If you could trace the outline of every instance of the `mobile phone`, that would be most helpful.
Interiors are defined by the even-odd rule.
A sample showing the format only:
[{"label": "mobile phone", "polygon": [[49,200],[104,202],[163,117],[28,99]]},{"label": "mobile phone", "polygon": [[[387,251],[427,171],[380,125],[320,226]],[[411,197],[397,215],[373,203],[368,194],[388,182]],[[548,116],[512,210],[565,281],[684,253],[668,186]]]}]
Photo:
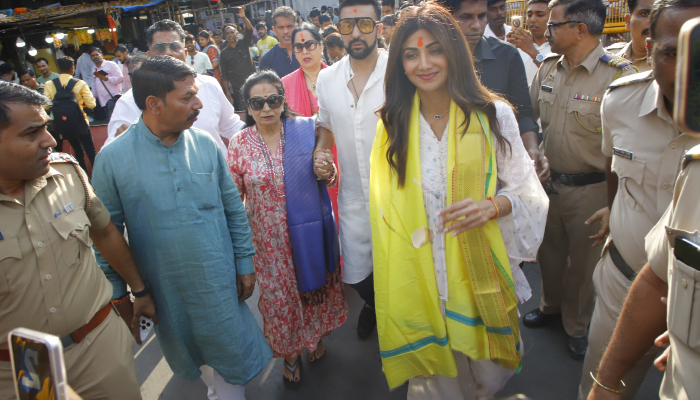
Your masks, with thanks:
[{"label": "mobile phone", "polygon": [[38,400],[45,399],[68,400],[68,390],[62,344],[59,337],[52,335],[24,328],[17,328],[8,333],[8,342],[10,350],[11,362],[17,400]]},{"label": "mobile phone", "polygon": [[153,321],[149,318],[141,315],[140,320],[140,337],[142,342],[147,338],[149,333],[153,329],[154,325]]},{"label": "mobile phone", "polygon": [[524,28],[523,16],[513,16],[511,19],[511,27],[514,29],[518,29],[523,30]]},{"label": "mobile phone", "polygon": [[674,255],[678,260],[695,269],[700,271],[700,245],[684,237],[676,237],[674,245]]},{"label": "mobile phone", "polygon": [[700,101],[700,17],[687,21],[682,27],[679,36],[677,52],[677,61],[675,90],[674,119],[678,126],[686,133],[695,137],[700,137]]},{"label": "mobile phone", "polygon": [[100,70],[99,70],[94,73],[96,74],[101,74],[106,76],[109,75],[106,71]]}]

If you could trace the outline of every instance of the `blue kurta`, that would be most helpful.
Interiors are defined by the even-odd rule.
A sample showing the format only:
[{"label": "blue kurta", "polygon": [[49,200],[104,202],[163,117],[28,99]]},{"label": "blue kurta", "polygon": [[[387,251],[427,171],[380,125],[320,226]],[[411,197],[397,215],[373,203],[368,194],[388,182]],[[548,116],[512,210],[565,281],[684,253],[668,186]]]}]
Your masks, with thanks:
[{"label": "blue kurta", "polygon": [[[118,226],[127,225],[130,248],[142,275],[152,287],[159,322],[155,329],[164,355],[174,374],[186,380],[196,380],[200,375],[199,366],[206,364],[215,369],[228,383],[244,385],[259,373],[272,357],[268,344],[245,302],[238,302],[236,276],[254,273],[252,235],[240,196],[221,152],[209,134],[195,128],[183,131],[175,143],[168,148],[139,120],[97,155],[92,180],[96,193],[110,212],[112,221]],[[115,285],[115,294],[124,294],[125,283],[98,257],[104,269]]]}]

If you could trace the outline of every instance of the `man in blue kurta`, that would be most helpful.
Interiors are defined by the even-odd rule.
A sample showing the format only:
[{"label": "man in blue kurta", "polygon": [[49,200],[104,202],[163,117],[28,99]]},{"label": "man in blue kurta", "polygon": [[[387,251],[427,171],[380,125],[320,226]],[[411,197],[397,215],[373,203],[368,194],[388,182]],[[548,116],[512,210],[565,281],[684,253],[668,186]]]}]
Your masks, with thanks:
[{"label": "man in blue kurta", "polygon": [[[166,360],[175,374],[186,380],[194,380],[200,376],[199,366],[208,365],[215,370],[215,389],[220,399],[244,399],[243,386],[259,373],[271,358],[272,354],[260,329],[244,300],[252,294],[255,282],[251,233],[243,205],[224,158],[215,142],[208,133],[191,127],[203,105],[196,95],[195,72],[186,64],[167,55],[149,58],[132,76],[134,100],[143,113],[139,120],[98,154],[93,173],[93,185],[109,211],[114,224],[128,227],[130,247],[143,277],[150,287],[157,307],[158,324],[155,329]],[[125,292],[124,283],[113,280],[116,295]]]}]

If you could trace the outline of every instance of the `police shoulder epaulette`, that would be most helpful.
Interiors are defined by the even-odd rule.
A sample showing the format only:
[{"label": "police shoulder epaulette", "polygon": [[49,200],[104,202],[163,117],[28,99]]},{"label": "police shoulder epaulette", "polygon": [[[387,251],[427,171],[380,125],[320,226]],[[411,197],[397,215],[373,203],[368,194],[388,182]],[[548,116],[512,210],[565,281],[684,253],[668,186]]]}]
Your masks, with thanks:
[{"label": "police shoulder epaulette", "polygon": [[610,92],[611,91],[618,88],[640,83],[652,81],[654,78],[651,70],[627,76],[613,81],[609,87]]},{"label": "police shoulder epaulette", "polygon": [[77,160],[71,155],[66,153],[59,152],[56,152],[49,154],[49,162],[52,163],[68,163],[79,164]]},{"label": "police shoulder epaulette", "polygon": [[700,145],[696,145],[688,151],[685,155],[685,161],[686,163],[690,162],[694,160],[700,160]]},{"label": "police shoulder epaulette", "polygon": [[619,43],[615,43],[607,47],[605,47],[605,50],[618,50],[624,48],[627,44],[627,42],[617,42]]},{"label": "police shoulder epaulette", "polygon": [[561,58],[561,55],[556,53],[550,53],[546,55],[543,61],[544,62],[548,60],[557,59]]},{"label": "police shoulder epaulette", "polygon": [[633,63],[630,61],[622,57],[606,53],[600,57],[600,61],[601,61],[609,65],[620,69],[624,71],[631,70],[633,69]]}]

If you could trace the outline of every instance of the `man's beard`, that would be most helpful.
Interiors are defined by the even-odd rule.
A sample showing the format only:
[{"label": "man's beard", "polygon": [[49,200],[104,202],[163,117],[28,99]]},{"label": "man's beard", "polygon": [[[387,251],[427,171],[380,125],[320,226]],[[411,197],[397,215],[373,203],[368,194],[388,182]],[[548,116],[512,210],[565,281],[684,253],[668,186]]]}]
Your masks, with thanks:
[{"label": "man's beard", "polygon": [[[372,46],[368,45],[366,41],[360,38],[352,39],[349,43],[347,47],[347,52],[350,57],[359,60],[363,60],[369,56],[375,49],[377,44],[377,39],[376,36]],[[366,46],[363,50],[359,51],[352,50],[352,45],[357,42],[362,43]]]}]

